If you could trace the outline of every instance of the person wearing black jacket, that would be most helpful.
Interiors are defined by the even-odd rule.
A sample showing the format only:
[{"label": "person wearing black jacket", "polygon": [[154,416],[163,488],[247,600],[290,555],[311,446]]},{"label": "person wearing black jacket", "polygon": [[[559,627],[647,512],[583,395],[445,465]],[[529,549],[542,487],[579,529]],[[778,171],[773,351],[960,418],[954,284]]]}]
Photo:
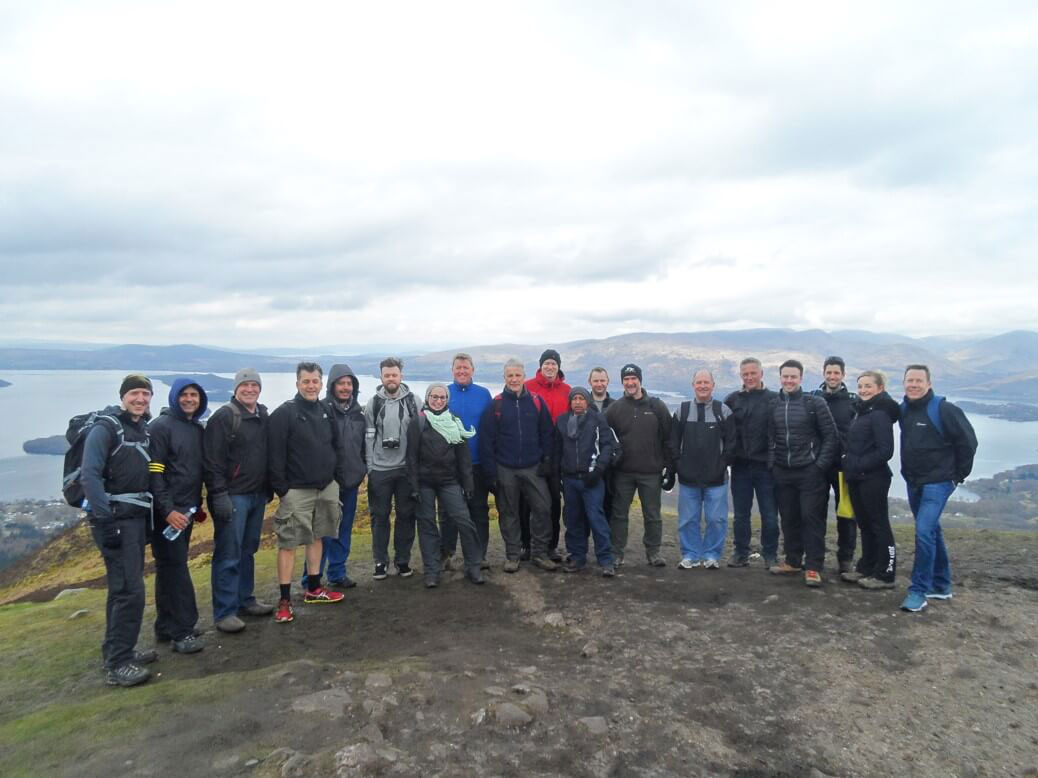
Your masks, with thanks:
[{"label": "person wearing black jacket", "polygon": [[[171,642],[174,652],[189,654],[201,651],[205,644],[194,634],[198,613],[193,585],[187,563],[193,522],[205,517],[201,502],[204,471],[203,458],[204,428],[199,420],[206,412],[208,399],[203,387],[188,378],[174,379],[169,394],[169,405],[149,425],[151,463],[149,469],[156,520],[149,536],[155,564],[155,637],[160,642]],[[163,534],[168,526],[180,533],[172,541]]]},{"label": "person wearing black jacket", "polygon": [[[280,596],[275,618],[276,623],[290,623],[294,617],[290,596],[292,573],[296,548],[304,545],[308,571],[319,571],[324,536],[337,536],[340,518],[339,495],[347,483],[345,454],[338,427],[329,409],[319,399],[323,373],[318,364],[302,361],[297,367],[296,396],[282,404],[271,414],[269,428],[268,469],[271,486],[281,500],[273,522],[278,543],[277,568]],[[344,594],[321,587],[319,572],[309,573],[304,593],[304,603],[339,603]]]},{"label": "person wearing black jacket", "polygon": [[261,375],[253,368],[244,368],[236,372],[231,400],[212,414],[205,428],[204,441],[205,478],[210,511],[214,524],[214,542],[211,569],[213,616],[214,625],[220,632],[235,633],[245,630],[246,624],[239,615],[258,617],[271,615],[273,605],[258,601],[254,596],[255,576],[254,556],[259,547],[265,508],[271,497],[267,472],[268,432],[269,419],[266,407],[258,402],[262,387]]},{"label": "person wearing black jacket", "polygon": [[893,588],[896,568],[896,545],[889,518],[888,495],[892,475],[888,463],[894,452],[893,426],[900,416],[898,405],[885,390],[885,376],[878,371],[866,371],[858,377],[858,396],[854,403],[854,416],[848,428],[841,465],[857,523],[861,532],[862,553],[854,571],[841,573],[841,578],[867,589]]},{"label": "person wearing black jacket", "polygon": [[[827,475],[834,498],[834,507],[838,508],[841,501],[841,496],[839,483],[840,457],[850,423],[854,416],[853,405],[858,396],[849,391],[844,383],[845,371],[845,361],[839,356],[826,357],[823,367],[823,383],[812,394],[822,397],[827,403],[839,433],[841,450]],[[852,571],[856,544],[856,523],[852,517],[842,516],[837,511],[837,536],[838,540],[837,559],[840,574]]]},{"label": "person wearing black jacket", "polygon": [[558,463],[564,494],[565,517],[565,541],[568,557],[563,570],[569,573],[579,572],[586,564],[589,532],[594,536],[595,554],[603,576],[612,577],[615,573],[608,521],[603,510],[605,487],[603,478],[613,450],[614,436],[604,416],[595,408],[590,392],[579,386],[571,389],[569,396],[569,410],[561,415],[556,423],[554,460]]},{"label": "person wearing black jacket", "polygon": [[909,503],[915,519],[915,557],[909,590],[900,608],[913,612],[922,610],[930,599],[949,599],[952,595],[951,568],[939,521],[944,507],[957,485],[965,480],[972,470],[977,441],[974,429],[960,408],[933,393],[928,366],[909,365],[904,375],[905,398],[901,406],[901,471],[907,485]]},{"label": "person wearing black jacket", "polygon": [[101,553],[105,565],[107,589],[105,638],[102,647],[106,683],[111,686],[130,687],[147,681],[152,673],[141,665],[156,661],[155,651],[139,652],[134,649],[140,631],[145,603],[145,589],[143,577],[144,551],[149,525],[152,519],[148,464],[150,459],[147,425],[153,385],[145,375],[132,374],[125,377],[120,387],[121,410],[114,408],[95,423],[88,433],[84,445],[80,478],[85,496],[84,509],[87,513],[93,539]]},{"label": "person wearing black jacket", "polygon": [[484,584],[481,568],[483,547],[468,508],[468,500],[474,489],[471,455],[467,441],[477,433],[474,428],[466,429],[460,419],[448,409],[449,388],[443,383],[431,383],[425,392],[425,403],[414,422],[407,427],[406,465],[414,499],[417,504],[416,514],[425,588],[436,588],[440,581],[441,559],[441,537],[436,522],[436,503],[455,525],[460,536],[466,577],[471,583]]},{"label": "person wearing black jacket", "polygon": [[[682,558],[678,565],[682,569],[701,567],[718,570],[726,536],[728,507],[727,470],[734,457],[736,446],[736,430],[731,408],[712,398],[715,382],[709,370],[696,371],[693,377],[694,401],[683,402],[671,422],[671,445],[677,456],[677,473],[679,484],[678,517],[678,537]],[[702,527],[705,518],[705,534]]]},{"label": "person wearing black jacket", "polygon": [[803,573],[807,586],[821,586],[825,553],[826,511],[828,496],[828,483],[826,474],[837,457],[839,443],[837,429],[826,402],[819,397],[805,393],[801,387],[804,366],[796,360],[788,360],[780,366],[781,391],[771,406],[768,425],[769,461],[776,487],[776,497],[781,517],[785,559],[769,570],[776,574]]},{"label": "person wearing black jacket", "polygon": [[751,511],[755,493],[761,521],[760,539],[761,555],[766,568],[777,564],[779,527],[774,484],[768,464],[768,416],[771,403],[778,395],[764,386],[762,362],[754,357],[747,357],[740,362],[740,375],[743,385],[741,390],[731,393],[725,400],[725,404],[732,410],[737,436],[735,456],[731,466],[731,487],[733,507],[733,554],[728,563],[728,567],[744,567],[749,564],[751,535]]}]

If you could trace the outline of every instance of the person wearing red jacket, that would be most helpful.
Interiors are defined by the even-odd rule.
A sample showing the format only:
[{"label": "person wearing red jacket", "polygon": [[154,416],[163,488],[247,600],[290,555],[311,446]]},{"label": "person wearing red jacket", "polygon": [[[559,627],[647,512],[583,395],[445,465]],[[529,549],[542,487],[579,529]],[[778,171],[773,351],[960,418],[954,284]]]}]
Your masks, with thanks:
[{"label": "person wearing red jacket", "polygon": [[[569,396],[571,389],[561,368],[561,357],[558,351],[548,348],[541,354],[537,374],[525,382],[526,389],[532,394],[538,395],[545,403],[550,413],[553,426],[561,415],[569,411]],[[562,561],[557,549],[560,536],[560,522],[562,507],[561,482],[557,471],[557,467],[553,467],[552,472],[546,479],[551,499],[552,540],[549,549],[549,558],[556,562]],[[529,508],[523,504],[520,509],[524,556],[529,546]]]}]

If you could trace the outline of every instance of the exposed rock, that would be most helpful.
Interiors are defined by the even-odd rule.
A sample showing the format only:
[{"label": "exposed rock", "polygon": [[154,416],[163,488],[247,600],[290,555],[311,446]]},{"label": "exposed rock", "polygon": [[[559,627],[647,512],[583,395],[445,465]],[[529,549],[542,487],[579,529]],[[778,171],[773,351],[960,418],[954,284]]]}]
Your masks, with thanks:
[{"label": "exposed rock", "polygon": [[243,765],[250,768],[255,766],[259,764],[261,761],[255,758],[247,760]]},{"label": "exposed rock", "polygon": [[222,771],[231,769],[238,765],[240,761],[240,756],[236,754],[231,754],[215,759],[212,763],[212,769],[218,771]]},{"label": "exposed rock", "polygon": [[608,724],[605,717],[595,716],[593,717],[586,717],[578,719],[578,724],[590,734],[598,736],[608,734]]},{"label": "exposed rock", "polygon": [[544,623],[548,626],[560,628],[565,626],[565,620],[561,612],[552,612],[544,615]]},{"label": "exposed rock", "polygon": [[505,726],[514,727],[525,726],[533,721],[533,717],[524,710],[515,704],[506,702],[496,705],[494,709],[495,718],[498,723]]},{"label": "exposed rock", "polygon": [[302,713],[324,713],[333,718],[338,718],[344,716],[344,707],[352,703],[352,698],[347,690],[340,688],[330,688],[299,697],[291,702],[291,710]]},{"label": "exposed rock", "polygon": [[473,725],[478,726],[484,723],[486,719],[487,715],[487,708],[481,708],[471,715],[470,719]]},{"label": "exposed rock", "polygon": [[549,703],[546,693],[540,689],[533,689],[522,702],[523,707],[532,714],[541,715],[548,713],[549,709]]},{"label": "exposed rock", "polygon": [[392,686],[392,678],[386,673],[379,672],[369,673],[365,681],[365,686],[370,689],[388,688]]},{"label": "exposed rock", "polygon": [[378,720],[384,717],[386,713],[386,705],[382,702],[368,699],[363,701],[362,706],[362,710],[373,720]]},{"label": "exposed rock", "polygon": [[383,733],[377,724],[373,722],[370,722],[360,730],[359,735],[363,740],[376,745],[382,743],[384,739]]},{"label": "exposed rock", "polygon": [[337,770],[337,775],[342,778],[372,774],[374,768],[377,764],[379,757],[371,743],[363,742],[347,746],[335,754],[335,763]]},{"label": "exposed rock", "polygon": [[71,620],[81,618],[85,616],[90,612],[86,609],[78,609],[68,616],[68,620]]},{"label": "exposed rock", "polygon": [[485,693],[491,696],[504,696],[507,692],[503,687],[493,686],[489,686],[484,689]]},{"label": "exposed rock", "polygon": [[67,589],[64,589],[57,594],[53,599],[56,600],[62,599],[69,596],[73,596],[87,591],[89,590],[86,588],[71,588]]},{"label": "exposed rock", "polygon": [[775,594],[768,595],[762,602],[766,604],[775,602],[779,600],[779,595]]},{"label": "exposed rock", "polygon": [[597,643],[594,641],[588,641],[581,650],[581,656],[585,658],[591,658],[598,654],[599,650]]}]

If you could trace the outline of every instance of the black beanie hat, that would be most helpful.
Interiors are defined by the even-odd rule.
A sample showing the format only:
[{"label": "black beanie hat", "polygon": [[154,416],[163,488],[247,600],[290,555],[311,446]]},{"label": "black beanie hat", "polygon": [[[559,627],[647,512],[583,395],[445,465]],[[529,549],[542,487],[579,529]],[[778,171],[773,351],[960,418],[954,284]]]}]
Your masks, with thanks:
[{"label": "black beanie hat", "polygon": [[641,383],[642,379],[643,381],[641,368],[637,365],[632,363],[628,363],[622,367],[620,374],[621,380],[625,377],[635,375]]},{"label": "black beanie hat", "polygon": [[553,349],[546,349],[540,357],[538,365],[540,367],[546,360],[550,359],[555,361],[557,365],[561,368],[562,362],[559,352]]},{"label": "black beanie hat", "polygon": [[130,391],[136,389],[146,389],[153,392],[153,387],[149,378],[142,374],[129,374],[123,380],[120,386],[119,393],[120,399]]}]

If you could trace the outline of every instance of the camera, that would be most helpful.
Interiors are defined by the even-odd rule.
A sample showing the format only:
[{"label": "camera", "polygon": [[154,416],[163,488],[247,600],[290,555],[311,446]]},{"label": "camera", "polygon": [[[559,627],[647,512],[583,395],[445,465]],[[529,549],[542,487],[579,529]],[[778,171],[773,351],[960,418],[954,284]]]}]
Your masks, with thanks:
[{"label": "camera", "polygon": [[384,438],[382,441],[382,447],[385,449],[398,449],[400,446],[400,438]]}]

